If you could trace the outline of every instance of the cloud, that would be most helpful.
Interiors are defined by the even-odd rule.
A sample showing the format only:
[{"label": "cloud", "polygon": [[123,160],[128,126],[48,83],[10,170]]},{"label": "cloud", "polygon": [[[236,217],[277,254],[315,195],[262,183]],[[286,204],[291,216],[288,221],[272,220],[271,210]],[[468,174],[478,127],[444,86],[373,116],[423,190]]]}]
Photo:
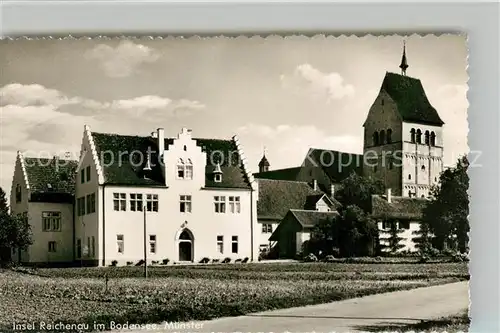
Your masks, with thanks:
[{"label": "cloud", "polygon": [[62,94],[59,90],[45,88],[44,86],[37,84],[33,84],[25,85],[17,83],[8,84],[0,88],[0,106],[15,105],[24,107],[27,106],[40,106],[51,105],[57,107],[62,105],[75,104],[82,102],[79,98],[71,98]]},{"label": "cloud", "polygon": [[249,157],[251,165],[254,170],[258,162],[262,156],[264,145],[266,148],[266,155],[270,161],[272,169],[299,166],[302,162],[310,148],[316,148],[329,149],[353,153],[361,153],[363,145],[362,138],[354,135],[330,135],[314,126],[310,125],[290,125],[284,124],[273,127],[261,124],[255,124],[251,123],[237,128],[237,133],[241,140],[244,146],[245,152]]},{"label": "cloud", "polygon": [[124,100],[117,100],[112,102],[110,106],[111,108],[128,110],[126,109],[137,109],[141,110],[148,109],[154,109],[165,108],[171,104],[172,100],[168,98],[158,97],[160,96],[145,95],[147,96],[142,96],[130,99]]},{"label": "cloud", "polygon": [[345,83],[343,77],[338,73],[334,72],[328,73],[324,73],[315,68],[311,65],[306,63],[296,67],[292,75],[282,75],[281,78],[282,85],[285,89],[289,89],[296,93],[307,93],[314,99],[324,100],[328,103],[334,100],[338,100],[354,96],[355,90],[353,85]]},{"label": "cloud", "polygon": [[142,64],[154,62],[159,59],[159,54],[150,48],[141,44],[136,44],[129,40],[121,41],[118,46],[114,47],[104,44],[100,44],[85,53],[85,58],[99,61],[102,68],[107,76],[115,78],[127,77],[134,73]]}]

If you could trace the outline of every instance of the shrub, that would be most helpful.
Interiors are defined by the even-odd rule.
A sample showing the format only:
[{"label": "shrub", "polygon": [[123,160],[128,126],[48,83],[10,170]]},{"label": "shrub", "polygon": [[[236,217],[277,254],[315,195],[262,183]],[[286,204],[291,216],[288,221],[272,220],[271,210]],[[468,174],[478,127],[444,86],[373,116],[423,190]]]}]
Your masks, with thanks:
[{"label": "shrub", "polygon": [[204,263],[209,263],[210,261],[211,260],[207,257],[205,257],[201,259],[200,262],[201,263],[206,264]]},{"label": "shrub", "polygon": [[247,263],[249,260],[248,256],[247,258],[246,256],[242,261],[242,263]]},{"label": "shrub", "polygon": [[335,262],[336,260],[336,258],[332,255],[327,255],[324,259],[325,262]]},{"label": "shrub", "polygon": [[166,265],[171,261],[167,258],[166,258],[162,260],[162,264],[165,265]]},{"label": "shrub", "polygon": [[430,260],[429,256],[425,255],[422,255],[419,260],[419,263],[425,263],[429,261]]},{"label": "shrub", "polygon": [[117,260],[113,260],[111,263],[111,266],[114,266],[112,267],[117,266],[118,263]]},{"label": "shrub", "polygon": [[140,261],[136,263],[136,266],[143,266],[144,264],[144,260],[140,260]]},{"label": "shrub", "polygon": [[313,254],[311,253],[306,256],[305,256],[303,260],[306,262],[317,262],[318,260],[316,256]]},{"label": "shrub", "polygon": [[212,259],[212,263],[217,263],[221,260],[218,259]]},{"label": "shrub", "polygon": [[126,262],[127,266],[133,265],[133,262],[132,261],[128,261]]},{"label": "shrub", "polygon": [[243,260],[241,259],[237,259],[236,258],[235,263],[239,263]]},{"label": "shrub", "polygon": [[159,264],[159,261],[152,261],[152,264],[155,265]]},{"label": "shrub", "polygon": [[227,257],[221,262],[224,263],[230,263],[231,261],[232,260],[228,257]]}]

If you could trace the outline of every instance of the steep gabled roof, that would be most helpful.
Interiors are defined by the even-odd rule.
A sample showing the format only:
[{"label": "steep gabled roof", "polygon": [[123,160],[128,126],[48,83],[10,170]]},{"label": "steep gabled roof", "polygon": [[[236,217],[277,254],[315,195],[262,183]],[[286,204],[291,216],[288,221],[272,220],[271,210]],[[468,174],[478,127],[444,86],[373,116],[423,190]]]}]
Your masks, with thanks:
[{"label": "steep gabled roof", "polygon": [[[95,144],[98,156],[103,168],[105,183],[120,185],[155,186],[165,186],[165,181],[157,153],[158,149],[156,139],[151,137],[133,136],[91,132]],[[234,140],[208,139],[194,139],[207,155],[207,159],[205,183],[205,187],[228,188],[250,188],[248,180],[243,169],[238,151]],[[148,155],[148,148],[151,151],[152,169],[146,173],[142,170],[147,162],[145,158],[142,164],[139,163],[140,154],[124,155],[124,159],[120,162],[118,157],[121,152],[129,152],[140,151],[144,157]],[[223,174],[221,182],[215,182],[212,173],[215,166],[220,161]],[[174,138],[165,138],[165,149],[168,150],[169,146],[174,143]],[[116,156],[113,160],[108,156]]]},{"label": "steep gabled roof", "polygon": [[373,218],[388,219],[403,219],[418,220],[422,218],[423,211],[429,201],[424,198],[415,198],[392,196],[390,204],[385,197],[378,195],[372,195],[372,203],[371,214]]},{"label": "steep gabled roof", "polygon": [[440,126],[444,124],[437,111],[430,103],[420,80],[418,79],[394,73],[387,72],[384,79],[381,87],[381,91],[383,90],[393,99],[397,106],[398,111],[401,116],[403,121],[407,122],[418,123]]},{"label": "steep gabled roof", "polygon": [[299,173],[301,172],[302,168],[303,167],[292,167],[294,168],[289,168],[273,170],[254,174],[254,177],[258,179],[269,179],[282,180],[299,181]]},{"label": "steep gabled roof", "polygon": [[335,217],[340,215],[337,211],[325,212],[305,210],[301,210],[291,209],[290,211],[299,223],[305,228],[310,228],[315,226],[319,222],[325,219]]},{"label": "steep gabled roof", "polygon": [[69,203],[73,202],[73,198],[75,191],[75,173],[78,163],[77,161],[71,160],[52,158],[54,159],[24,157],[24,165],[26,172],[30,190],[30,201],[43,202],[56,202]]},{"label": "steep gabled roof", "polygon": [[304,182],[262,179],[258,179],[259,189],[259,199],[257,205],[257,209],[258,219],[268,219],[281,220],[290,209],[305,209],[307,205],[311,200],[311,196],[323,195],[324,193],[320,191],[315,191],[310,185]]},{"label": "steep gabled roof", "polygon": [[324,170],[324,171],[333,183],[339,183],[350,175],[353,171],[360,175],[362,174],[363,160],[363,155],[359,154],[349,153],[330,150],[311,148],[308,153],[304,161],[304,164],[311,164]]}]

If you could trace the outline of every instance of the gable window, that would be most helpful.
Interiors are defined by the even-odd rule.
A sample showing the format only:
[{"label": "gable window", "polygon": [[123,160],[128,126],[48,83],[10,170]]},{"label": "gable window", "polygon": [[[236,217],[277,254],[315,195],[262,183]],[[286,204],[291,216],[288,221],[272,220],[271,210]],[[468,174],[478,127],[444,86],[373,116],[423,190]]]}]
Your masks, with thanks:
[{"label": "gable window", "polygon": [[217,249],[219,253],[223,254],[223,237],[222,235],[218,235],[217,238]]},{"label": "gable window", "polygon": [[415,138],[415,133],[416,133],[414,128],[412,128],[410,132],[411,136],[411,142],[414,143],[415,143],[416,139]]},{"label": "gable window", "polygon": [[113,193],[113,197],[114,209],[116,211],[126,211],[126,193]]},{"label": "gable window", "polygon": [[83,168],[80,172],[81,183],[83,184],[85,181],[85,171]]},{"label": "gable window", "polygon": [[411,174],[408,174],[408,180],[409,180],[413,179],[411,178]]},{"label": "gable window", "polygon": [[218,213],[225,213],[226,208],[225,197],[226,196],[214,196],[214,200],[215,212]]},{"label": "gable window", "polygon": [[124,254],[124,238],[123,234],[118,234],[117,237],[117,252],[120,253]]},{"label": "gable window", "polygon": [[377,131],[375,131],[372,136],[373,145],[376,146],[379,144],[379,136]]},{"label": "gable window", "polygon": [[417,130],[416,138],[416,142],[419,144],[423,143],[422,142],[422,133],[420,129]]},{"label": "gable window", "polygon": [[56,242],[54,241],[49,241],[48,244],[48,252],[56,252]]},{"label": "gable window", "polygon": [[150,235],[149,238],[149,242],[150,250],[149,252],[153,254],[156,253],[156,235]]},{"label": "gable window", "polygon": [[53,211],[44,211],[46,212],[42,212],[42,230],[45,232],[61,231],[61,212]]},{"label": "gable window", "polygon": [[86,181],[89,182],[91,178],[90,167],[91,166],[87,166],[86,169],[85,174],[86,172]]},{"label": "gable window", "polygon": [[143,211],[143,201],[142,194],[132,193],[130,195],[130,210],[133,211]]},{"label": "gable window", "polygon": [[92,196],[88,195],[86,197],[86,214],[90,214],[91,212],[91,197]]},{"label": "gable window", "polygon": [[426,169],[424,165],[422,165],[421,168],[422,171],[426,171],[424,170]]},{"label": "gable window", "polygon": [[434,131],[432,131],[430,135],[430,144],[431,146],[435,146],[436,144],[436,135]]},{"label": "gable window", "polygon": [[262,233],[272,233],[272,224],[262,224]]},{"label": "gable window", "polygon": [[232,197],[234,196],[229,196],[229,211],[232,213],[240,213],[241,211],[240,197],[238,196]]},{"label": "gable window", "polygon": [[192,199],[191,195],[180,195],[180,212],[187,213],[191,213],[192,207]]},{"label": "gable window", "polygon": [[146,194],[146,207],[147,211],[159,212],[158,211],[159,202],[158,199],[158,195],[156,194]]},{"label": "gable window", "polygon": [[179,160],[177,164],[177,178],[180,179],[193,179],[193,167],[192,163],[190,159],[187,159],[185,162],[183,159],[179,159]]},{"label": "gable window", "polygon": [[82,247],[81,240],[79,237],[76,242],[76,258],[81,258],[82,254]]},{"label": "gable window", "polygon": [[77,199],[77,208],[78,216],[82,216],[85,215],[85,197],[81,197]]},{"label": "gable window", "polygon": [[238,236],[232,236],[232,253],[238,253]]},{"label": "gable window", "polygon": [[380,133],[380,138],[379,136],[380,144],[383,145],[385,144],[385,132],[383,129]]},{"label": "gable window", "polygon": [[16,186],[15,196],[16,194],[16,203],[21,202],[22,200],[22,190],[20,185],[18,183]]},{"label": "gable window", "polygon": [[388,144],[392,143],[392,130],[390,129],[388,129],[386,135],[386,140]]}]

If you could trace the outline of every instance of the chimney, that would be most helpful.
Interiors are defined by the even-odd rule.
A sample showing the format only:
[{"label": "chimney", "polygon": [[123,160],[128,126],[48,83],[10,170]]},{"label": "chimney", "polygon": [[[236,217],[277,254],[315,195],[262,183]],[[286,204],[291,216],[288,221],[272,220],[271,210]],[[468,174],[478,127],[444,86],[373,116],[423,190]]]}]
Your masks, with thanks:
[{"label": "chimney", "polygon": [[158,151],[158,155],[161,159],[161,157],[163,154],[165,149],[164,142],[165,137],[164,136],[164,129],[162,128],[158,128],[157,131],[157,138],[159,153]]},{"label": "chimney", "polygon": [[313,190],[316,190],[314,191],[318,190],[318,184],[316,179],[314,179],[313,182]]},{"label": "chimney", "polygon": [[391,188],[388,188],[386,191],[387,202],[390,203],[392,203],[392,192]]}]

